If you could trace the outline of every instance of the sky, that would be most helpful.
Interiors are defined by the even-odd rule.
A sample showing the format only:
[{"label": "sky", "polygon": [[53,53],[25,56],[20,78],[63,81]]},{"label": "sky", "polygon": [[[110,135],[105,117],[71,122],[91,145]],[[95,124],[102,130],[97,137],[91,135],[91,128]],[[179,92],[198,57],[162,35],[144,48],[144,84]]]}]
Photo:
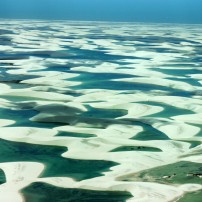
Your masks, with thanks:
[{"label": "sky", "polygon": [[67,20],[86,20],[90,21],[94,20],[99,21],[122,21],[143,22],[184,23],[198,23],[202,24],[202,0],[0,0],[0,18],[25,19],[44,19]]}]

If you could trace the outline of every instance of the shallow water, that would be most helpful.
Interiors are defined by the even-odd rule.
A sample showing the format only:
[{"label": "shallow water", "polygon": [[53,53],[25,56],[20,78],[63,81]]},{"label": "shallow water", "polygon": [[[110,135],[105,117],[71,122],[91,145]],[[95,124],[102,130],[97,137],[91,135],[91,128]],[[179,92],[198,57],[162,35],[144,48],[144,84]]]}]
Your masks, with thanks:
[{"label": "shallow water", "polygon": [[[55,200],[63,202],[83,201],[88,202],[92,202],[96,201],[101,202],[105,201],[106,202],[122,202],[131,197],[131,194],[127,192],[109,191],[103,192],[105,191],[94,191],[96,190],[91,191],[83,189],[67,189],[56,187],[54,187],[44,183],[33,183],[33,184],[26,188],[22,190],[23,195],[24,194],[26,201],[35,202],[40,202],[47,201],[54,202]],[[39,194],[35,194],[36,190]]]}]

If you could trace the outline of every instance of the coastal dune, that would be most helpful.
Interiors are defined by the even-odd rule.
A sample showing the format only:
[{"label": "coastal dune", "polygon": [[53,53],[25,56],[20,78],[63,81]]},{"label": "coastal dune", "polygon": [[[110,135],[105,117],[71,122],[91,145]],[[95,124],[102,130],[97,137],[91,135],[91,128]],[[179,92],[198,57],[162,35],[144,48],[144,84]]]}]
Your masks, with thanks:
[{"label": "coastal dune", "polygon": [[153,24],[80,22],[62,21],[57,22],[41,21],[13,21],[1,20],[0,25],[0,164],[0,201],[19,202],[86,201],[103,201],[154,202],[185,201],[191,196],[196,201],[201,200],[202,187],[201,183],[202,113],[202,74],[200,53],[202,40],[201,33],[202,27],[198,25]]}]

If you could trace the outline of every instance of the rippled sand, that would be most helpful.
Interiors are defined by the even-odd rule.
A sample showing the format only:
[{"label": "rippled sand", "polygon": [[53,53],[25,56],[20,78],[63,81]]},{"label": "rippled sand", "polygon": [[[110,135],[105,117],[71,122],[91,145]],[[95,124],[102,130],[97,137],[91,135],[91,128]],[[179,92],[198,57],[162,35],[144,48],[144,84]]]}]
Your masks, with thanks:
[{"label": "rippled sand", "polygon": [[187,202],[191,201],[200,202],[202,197],[202,60],[202,25],[196,25],[106,23],[96,22],[40,21],[5,21],[0,21],[0,197],[0,201],[17,202],[68,202],[72,201],[99,202],[116,202],[120,201],[135,202],[167,202],[172,201]]}]

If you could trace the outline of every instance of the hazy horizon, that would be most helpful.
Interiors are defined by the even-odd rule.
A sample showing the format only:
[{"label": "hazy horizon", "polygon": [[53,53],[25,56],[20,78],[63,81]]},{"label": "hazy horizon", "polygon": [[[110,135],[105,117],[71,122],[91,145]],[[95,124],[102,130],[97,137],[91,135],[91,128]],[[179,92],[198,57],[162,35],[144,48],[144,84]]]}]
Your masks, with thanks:
[{"label": "hazy horizon", "polygon": [[202,14],[201,10],[202,6],[202,1],[198,0],[172,0],[168,1],[154,0],[107,0],[56,0],[43,0],[43,2],[39,0],[1,0],[0,5],[0,18],[9,19],[31,19],[54,20],[86,21],[99,21],[122,22],[130,22],[171,23],[185,23],[202,24]]}]

